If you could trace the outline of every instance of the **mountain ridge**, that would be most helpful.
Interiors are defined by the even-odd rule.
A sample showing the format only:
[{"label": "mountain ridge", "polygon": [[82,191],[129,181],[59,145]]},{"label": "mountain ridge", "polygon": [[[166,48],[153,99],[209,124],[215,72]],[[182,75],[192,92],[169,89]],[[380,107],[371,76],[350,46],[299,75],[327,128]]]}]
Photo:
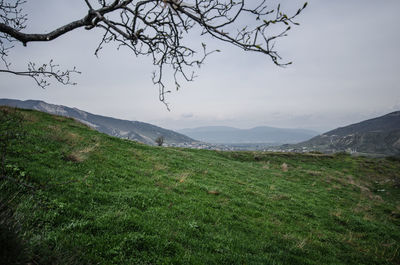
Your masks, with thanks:
[{"label": "mountain ridge", "polygon": [[379,117],[369,119],[356,123],[341,127],[334,129],[323,134],[328,135],[346,135],[357,132],[357,133],[364,132],[374,132],[387,131],[400,130],[400,111],[395,111]]},{"label": "mountain ridge", "polygon": [[177,131],[197,140],[212,143],[228,144],[251,143],[295,143],[310,139],[314,136],[318,135],[318,132],[305,129],[293,129],[279,128],[267,126],[259,126],[248,129],[242,129],[226,126],[204,126],[202,127],[182,129]]},{"label": "mountain ridge", "polygon": [[94,129],[112,136],[132,140],[151,145],[156,145],[155,140],[159,137],[164,137],[164,142],[167,144],[188,144],[196,141],[182,134],[147,123],[138,121],[131,121],[104,116],[90,113],[82,110],[61,105],[50,104],[40,100],[27,100],[23,101],[14,99],[0,99],[0,105],[30,109],[46,112],[52,114],[70,117],[75,119],[82,123],[83,123]]},{"label": "mountain ridge", "polygon": [[356,154],[364,154],[380,156],[394,155],[396,156],[400,155],[400,111],[395,111],[382,116],[366,120],[335,129],[314,137],[307,141],[291,146],[286,146],[285,149],[290,149],[310,151],[317,151],[329,153],[340,152],[348,152]]}]

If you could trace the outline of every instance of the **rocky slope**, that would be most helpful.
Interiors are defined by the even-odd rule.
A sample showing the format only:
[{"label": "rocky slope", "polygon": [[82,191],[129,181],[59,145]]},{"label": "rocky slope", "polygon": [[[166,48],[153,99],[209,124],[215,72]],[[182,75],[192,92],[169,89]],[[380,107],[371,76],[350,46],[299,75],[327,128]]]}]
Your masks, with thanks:
[{"label": "rocky slope", "polygon": [[400,155],[400,111],[396,111],[383,116],[371,119],[347,126],[338,128],[315,137],[305,142],[296,145],[296,148],[326,152],[334,152],[347,151],[353,153],[362,153],[376,155]]}]

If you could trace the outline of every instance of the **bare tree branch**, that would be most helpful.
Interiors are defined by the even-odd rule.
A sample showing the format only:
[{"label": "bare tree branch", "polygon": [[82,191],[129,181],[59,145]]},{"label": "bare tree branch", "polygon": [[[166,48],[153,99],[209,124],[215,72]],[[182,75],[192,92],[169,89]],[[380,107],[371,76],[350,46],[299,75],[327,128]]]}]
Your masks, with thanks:
[{"label": "bare tree branch", "polygon": [[30,78],[34,79],[38,86],[42,88],[45,88],[50,85],[50,79],[54,79],[60,83],[64,85],[75,85],[77,84],[71,81],[71,74],[73,73],[77,74],[81,74],[81,72],[77,71],[75,67],[70,70],[65,70],[63,71],[59,69],[59,65],[54,64],[52,59],[48,64],[42,64],[41,66],[37,67],[35,63],[29,62],[27,71],[20,72],[8,70],[0,69],[0,72],[14,74],[14,75],[30,77]]},{"label": "bare tree branch", "polygon": [[[259,1],[241,0],[234,1],[222,0],[141,0],[137,1],[129,0],[100,0],[94,1],[84,0],[88,9],[86,15],[80,19],[69,23],[48,33],[41,34],[24,33],[26,18],[22,11],[23,0],[12,1],[8,0],[0,0],[0,56],[7,69],[0,72],[12,72],[19,75],[25,75],[33,77],[39,73],[31,69],[31,75],[21,72],[10,71],[7,59],[9,50],[13,48],[12,42],[19,42],[26,46],[30,42],[39,42],[50,41],[83,26],[87,31],[96,28],[103,30],[103,35],[95,51],[97,57],[103,46],[111,42],[117,42],[118,48],[125,47],[129,49],[137,56],[150,56],[156,69],[152,78],[154,84],[158,85],[160,100],[165,103],[165,95],[171,91],[166,89],[164,72],[167,68],[172,70],[176,89],[180,89],[180,80],[191,81],[195,78],[192,68],[201,66],[207,57],[217,51],[208,51],[206,44],[202,44],[200,52],[193,48],[186,45],[183,40],[192,32],[200,29],[203,36],[209,36],[220,41],[236,46],[245,51],[257,52],[265,55],[271,59],[273,63],[279,66],[285,66],[292,62],[283,62],[275,46],[276,41],[286,35],[293,25],[299,25],[293,20],[306,8],[307,2],[292,15],[285,14],[281,9],[280,5],[274,8],[268,6],[266,0]],[[41,71],[41,75],[55,77],[57,81],[63,81],[49,71]],[[68,84],[69,74],[78,72],[74,69],[68,72]]]}]

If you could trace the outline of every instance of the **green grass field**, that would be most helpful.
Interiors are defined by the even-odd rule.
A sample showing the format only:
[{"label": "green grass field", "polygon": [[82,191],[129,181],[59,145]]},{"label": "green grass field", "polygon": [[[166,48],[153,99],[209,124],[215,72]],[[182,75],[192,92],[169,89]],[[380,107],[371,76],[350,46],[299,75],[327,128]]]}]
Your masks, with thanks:
[{"label": "green grass field", "polygon": [[7,264],[400,264],[400,160],[354,157],[344,154],[331,155],[249,152],[222,152],[173,148],[153,147],[104,135],[70,119],[23,109],[25,139],[13,144],[6,161],[7,178],[0,179],[0,264]]}]

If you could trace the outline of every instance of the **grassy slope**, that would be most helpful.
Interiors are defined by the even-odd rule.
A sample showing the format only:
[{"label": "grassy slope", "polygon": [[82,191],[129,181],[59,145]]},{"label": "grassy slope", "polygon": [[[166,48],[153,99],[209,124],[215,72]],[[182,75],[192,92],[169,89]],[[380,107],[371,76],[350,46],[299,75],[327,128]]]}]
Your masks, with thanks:
[{"label": "grassy slope", "polygon": [[[24,110],[25,125],[29,132],[24,143],[13,148],[20,153],[9,158],[10,172],[19,181],[36,187],[35,191],[8,180],[0,181],[2,254],[14,263],[18,261],[45,264],[292,264],[400,264],[400,197],[399,184],[400,162],[383,159],[354,158],[346,155],[320,155],[280,154],[245,152],[223,152],[152,147],[107,136],[92,130],[70,119],[37,112]],[[283,162],[289,166],[287,171],[282,169]]]}]

